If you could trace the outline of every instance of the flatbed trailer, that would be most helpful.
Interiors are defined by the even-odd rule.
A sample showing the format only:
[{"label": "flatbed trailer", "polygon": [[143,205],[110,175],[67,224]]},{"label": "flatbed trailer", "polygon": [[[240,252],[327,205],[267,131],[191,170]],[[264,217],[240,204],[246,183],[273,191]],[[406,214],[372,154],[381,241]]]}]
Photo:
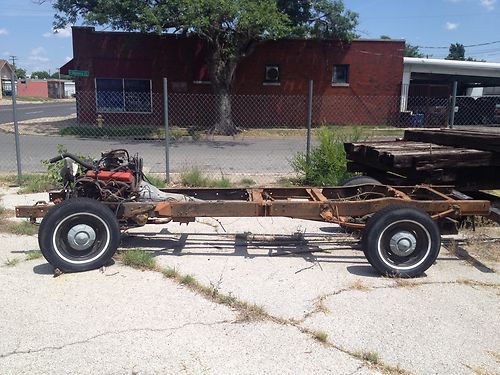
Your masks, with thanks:
[{"label": "flatbed trailer", "polygon": [[437,257],[441,246],[441,229],[448,223],[458,222],[462,218],[473,215],[492,216],[490,201],[471,199],[450,186],[391,186],[374,183],[361,183],[348,186],[319,188],[314,187],[231,189],[194,188],[190,189],[161,189],[162,193],[179,194],[192,197],[194,201],[105,202],[83,197],[67,199],[67,190],[55,191],[49,194],[50,203],[40,202],[33,206],[16,206],[16,216],[32,219],[43,218],[39,231],[39,242],[42,253],[51,264],[64,271],[83,271],[98,268],[107,263],[118,248],[121,231],[148,224],[172,221],[188,223],[199,217],[285,217],[319,221],[336,224],[349,231],[359,231],[364,255],[371,265],[381,274],[408,277],[419,276],[433,264]]}]

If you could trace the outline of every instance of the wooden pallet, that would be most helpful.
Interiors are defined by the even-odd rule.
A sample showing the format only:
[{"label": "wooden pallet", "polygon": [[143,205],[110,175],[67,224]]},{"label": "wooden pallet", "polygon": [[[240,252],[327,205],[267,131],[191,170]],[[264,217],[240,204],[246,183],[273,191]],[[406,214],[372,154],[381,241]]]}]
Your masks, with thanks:
[{"label": "wooden pallet", "polygon": [[404,140],[358,143],[346,143],[345,147],[351,171],[363,172],[380,179],[387,183],[395,183],[394,176],[400,176],[399,183],[404,182],[411,184],[425,183],[438,184],[451,184],[462,186],[473,187],[486,186],[496,188],[500,186],[500,134],[488,134],[476,132],[464,132],[463,137],[460,131],[419,130],[415,131],[406,131]]}]

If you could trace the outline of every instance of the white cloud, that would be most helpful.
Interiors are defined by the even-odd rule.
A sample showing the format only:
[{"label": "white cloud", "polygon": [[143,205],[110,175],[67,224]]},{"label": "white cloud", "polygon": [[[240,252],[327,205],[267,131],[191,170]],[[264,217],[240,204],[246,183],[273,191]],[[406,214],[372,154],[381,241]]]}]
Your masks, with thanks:
[{"label": "white cloud", "polygon": [[4,35],[8,35],[8,30],[5,28],[0,28],[0,36]]},{"label": "white cloud", "polygon": [[51,32],[47,32],[41,35],[46,38],[54,37],[63,38],[67,38],[71,37],[71,27],[69,26],[65,28],[55,29]]},{"label": "white cloud", "polygon": [[445,28],[448,30],[456,30],[459,26],[459,24],[458,23],[446,22]]},{"label": "white cloud", "polygon": [[496,0],[480,0],[480,4],[485,8],[490,11],[494,10],[495,8]]},{"label": "white cloud", "polygon": [[42,47],[37,47],[33,49],[32,49],[29,56],[28,55],[28,60],[31,62],[36,62],[40,63],[47,62],[50,60],[46,55],[46,50]]}]

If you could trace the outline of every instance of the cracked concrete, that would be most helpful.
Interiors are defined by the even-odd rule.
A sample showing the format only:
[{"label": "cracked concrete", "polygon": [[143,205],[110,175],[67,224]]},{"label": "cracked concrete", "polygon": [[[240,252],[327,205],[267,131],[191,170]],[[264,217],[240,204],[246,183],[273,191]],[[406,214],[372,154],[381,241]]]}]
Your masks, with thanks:
[{"label": "cracked concrete", "polygon": [[[279,218],[246,219],[226,218],[215,220],[205,218],[186,227],[176,223],[135,229],[122,242],[123,249],[140,247],[153,251],[157,264],[174,268],[183,275],[192,274],[201,284],[213,286],[221,292],[261,306],[272,316],[292,320],[297,327],[266,321],[236,324],[237,312],[209,301],[157,273],[136,271],[116,264],[101,271],[52,277],[50,268],[43,259],[21,263],[14,267],[0,267],[0,297],[3,302],[0,317],[0,373],[84,372],[133,373],[317,373],[354,374],[377,373],[376,369],[331,346],[321,344],[298,330],[327,332],[329,343],[348,352],[373,351],[388,365],[402,368],[416,374],[440,373],[471,374],[476,366],[494,373],[498,368],[500,320],[500,279],[497,273],[476,267],[444,250],[424,277],[410,281],[378,277],[373,271],[360,251],[352,247],[353,241],[345,241],[337,228],[321,223]],[[36,237],[14,237],[0,234],[0,261],[14,257],[24,258],[24,251],[37,249]],[[494,271],[499,265],[488,260],[484,263]],[[493,236],[500,237],[499,228],[491,228]]]}]

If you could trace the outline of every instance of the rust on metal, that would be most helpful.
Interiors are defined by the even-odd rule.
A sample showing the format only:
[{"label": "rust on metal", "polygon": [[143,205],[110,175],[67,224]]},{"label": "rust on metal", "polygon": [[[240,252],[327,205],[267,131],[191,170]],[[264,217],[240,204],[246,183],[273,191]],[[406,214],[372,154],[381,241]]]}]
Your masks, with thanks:
[{"label": "rust on metal", "polygon": [[[248,189],[163,189],[164,191],[184,194],[206,200],[191,202],[175,202],[143,203],[139,202],[105,203],[116,212],[118,220],[143,225],[153,218],[169,218],[174,221],[191,222],[197,217],[254,217],[279,216],[331,222],[347,227],[358,228],[364,227],[364,218],[390,205],[403,204],[423,210],[436,220],[446,217],[477,215],[489,216],[490,212],[490,200],[459,199],[452,187],[422,185],[407,187],[395,187],[369,184],[349,187],[315,188],[270,188]],[[39,204],[35,206],[20,206],[16,208],[16,217],[38,218],[43,217],[52,205]],[[54,192],[50,197],[56,201],[61,200],[62,193]]]}]

